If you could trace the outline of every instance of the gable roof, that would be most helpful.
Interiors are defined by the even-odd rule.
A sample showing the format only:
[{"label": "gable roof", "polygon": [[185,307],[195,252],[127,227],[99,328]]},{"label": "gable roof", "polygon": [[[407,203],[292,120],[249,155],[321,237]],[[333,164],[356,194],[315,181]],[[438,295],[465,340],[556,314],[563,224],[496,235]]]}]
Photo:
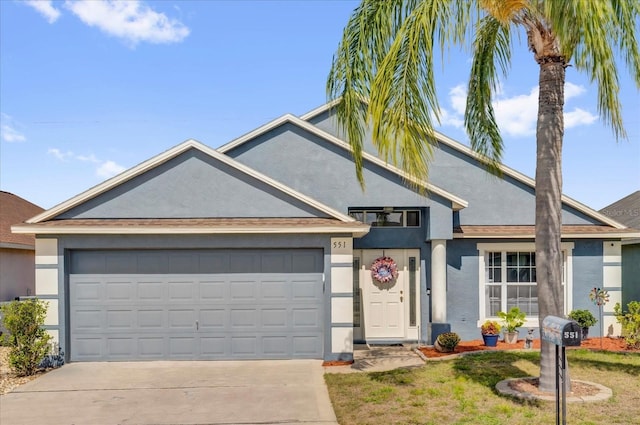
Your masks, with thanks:
[{"label": "gable roof", "polygon": [[[352,153],[353,151],[350,145],[342,140],[299,118],[291,114],[286,114],[234,140],[218,148],[217,151],[221,153],[225,153],[241,145],[286,123],[292,124],[317,136],[332,144]],[[432,193],[450,201],[452,204],[452,210],[458,210],[468,207],[468,202],[463,199],[432,184],[426,181],[417,179],[411,176],[400,169],[392,165],[369,153],[363,152],[363,159],[366,161],[386,169],[391,172],[414,184],[425,189],[428,193]]]},{"label": "gable roof", "polygon": [[[329,221],[345,232],[367,233],[369,226],[364,225],[351,217],[327,206],[296,191],[242,164],[193,139],[190,139],[182,143],[66,201],[26,221],[26,225],[14,226],[13,231],[23,233],[31,233],[35,230],[48,233],[59,232],[63,229],[67,230],[74,228],[76,233],[85,232],[89,230],[96,231],[108,221],[111,225],[110,231],[129,229],[133,232],[143,232],[129,220],[119,221],[120,225],[114,225],[115,220],[82,220],[72,219],[49,221],[57,216],[150,170],[191,149],[196,149],[238,171],[254,178],[295,199],[313,208],[326,214],[330,217]],[[203,222],[198,222],[186,220],[180,223],[176,221],[159,219],[154,221],[155,227],[182,229],[181,233],[188,233],[203,227]],[[227,225],[217,226],[212,226],[208,233],[223,232],[219,229],[235,229],[239,226],[245,228],[259,228],[243,222],[236,222],[235,227]],[[287,223],[293,225],[300,224],[292,222]],[[211,225],[215,223],[211,221],[206,224]],[[340,225],[342,222],[348,226]],[[284,221],[281,226],[288,222]]]},{"label": "gable roof", "polygon": [[11,232],[11,226],[17,224],[22,223],[29,218],[44,211],[44,209],[18,196],[8,192],[0,191],[0,247],[5,248],[16,248],[20,249],[31,248],[35,247],[35,237],[32,235],[16,234]]},{"label": "gable roof", "polygon": [[600,210],[600,213],[617,221],[631,228],[640,229],[640,189],[615,202],[607,206]]},{"label": "gable roof", "polygon": [[[627,227],[619,222],[563,194],[561,199],[564,204],[588,216],[617,229],[623,229]],[[469,147],[439,132],[434,130],[434,135],[438,142],[443,144],[457,151],[482,163],[486,163],[482,156]],[[503,164],[499,164],[499,169],[502,173],[534,189],[535,191],[535,179],[525,175],[522,173]],[[305,121],[311,120],[319,115],[329,111],[339,102],[339,98],[303,114],[300,118]]]}]

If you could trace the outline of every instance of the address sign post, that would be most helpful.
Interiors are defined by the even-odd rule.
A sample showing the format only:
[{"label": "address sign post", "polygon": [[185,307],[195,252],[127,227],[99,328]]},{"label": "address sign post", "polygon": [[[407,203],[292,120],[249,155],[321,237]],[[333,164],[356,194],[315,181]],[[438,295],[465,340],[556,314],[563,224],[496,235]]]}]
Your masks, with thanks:
[{"label": "address sign post", "polygon": [[562,425],[566,425],[566,354],[565,347],[570,346],[580,346],[581,340],[581,330],[579,325],[574,321],[567,320],[556,316],[548,316],[543,319],[541,334],[542,339],[555,345],[556,349],[556,425],[560,425],[560,401],[562,398]]}]

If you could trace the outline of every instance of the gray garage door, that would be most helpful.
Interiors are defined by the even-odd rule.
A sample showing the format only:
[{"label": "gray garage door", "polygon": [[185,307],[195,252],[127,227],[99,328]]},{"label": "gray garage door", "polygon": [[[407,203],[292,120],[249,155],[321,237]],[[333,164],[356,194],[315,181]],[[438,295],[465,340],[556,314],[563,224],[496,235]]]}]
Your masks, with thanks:
[{"label": "gray garage door", "polygon": [[206,251],[76,251],[71,253],[71,271],[69,289],[70,355],[72,361],[179,359],[254,359],[323,358],[323,313],[322,250],[213,250]]}]

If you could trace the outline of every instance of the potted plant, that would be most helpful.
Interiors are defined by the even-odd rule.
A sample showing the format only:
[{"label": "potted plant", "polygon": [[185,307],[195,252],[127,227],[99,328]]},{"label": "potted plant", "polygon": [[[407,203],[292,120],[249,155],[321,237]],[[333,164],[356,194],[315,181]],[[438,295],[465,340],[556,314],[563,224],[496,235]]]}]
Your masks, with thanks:
[{"label": "potted plant", "polygon": [[458,344],[460,342],[460,338],[458,334],[454,332],[446,332],[438,335],[434,344],[434,348],[439,352],[453,352],[455,348]]},{"label": "potted plant", "polygon": [[583,309],[576,309],[578,310],[573,310],[569,313],[568,317],[578,323],[581,328],[582,332],[582,340],[587,340],[589,328],[597,323],[597,320],[594,316],[589,310]]},{"label": "potted plant", "polygon": [[491,320],[487,320],[481,327],[481,332],[484,342],[485,346],[494,347],[496,346],[501,328],[501,325],[496,321]]},{"label": "potted plant", "polygon": [[504,334],[504,339],[505,343],[512,344],[518,343],[517,342],[519,334],[517,328],[521,327],[525,322],[526,314],[517,307],[512,307],[507,313],[500,311],[496,314],[503,320],[504,327],[506,328]]}]

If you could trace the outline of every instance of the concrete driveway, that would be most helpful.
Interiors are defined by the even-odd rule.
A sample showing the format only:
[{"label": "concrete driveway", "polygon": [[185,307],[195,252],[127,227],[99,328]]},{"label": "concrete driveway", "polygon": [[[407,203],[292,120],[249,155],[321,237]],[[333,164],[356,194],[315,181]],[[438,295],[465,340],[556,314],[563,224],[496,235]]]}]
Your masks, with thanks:
[{"label": "concrete driveway", "polygon": [[71,363],[51,372],[0,397],[0,424],[24,425],[59,424],[214,424],[337,424],[324,381],[321,360],[288,360],[283,361],[147,362],[89,363]]}]

